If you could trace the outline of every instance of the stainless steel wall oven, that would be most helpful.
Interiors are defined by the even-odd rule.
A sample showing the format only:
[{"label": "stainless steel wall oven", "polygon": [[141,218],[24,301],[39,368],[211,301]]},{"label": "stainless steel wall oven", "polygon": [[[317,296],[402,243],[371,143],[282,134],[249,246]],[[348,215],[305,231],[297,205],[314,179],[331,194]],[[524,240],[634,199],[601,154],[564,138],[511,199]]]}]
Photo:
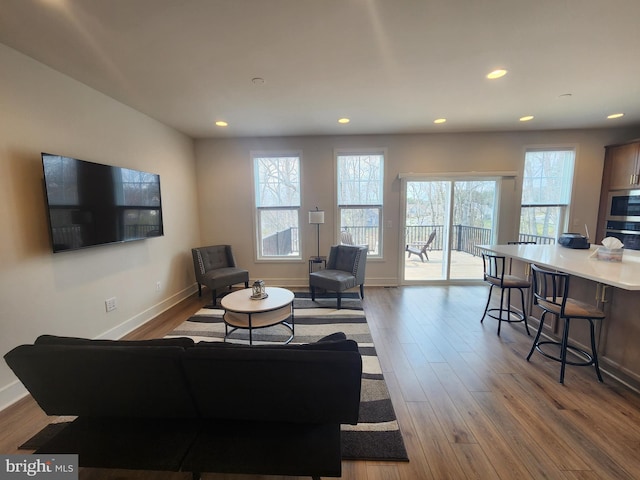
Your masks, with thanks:
[{"label": "stainless steel wall oven", "polygon": [[605,236],[617,238],[621,240],[626,248],[640,250],[640,190],[618,190],[609,192],[607,216],[605,228]]}]

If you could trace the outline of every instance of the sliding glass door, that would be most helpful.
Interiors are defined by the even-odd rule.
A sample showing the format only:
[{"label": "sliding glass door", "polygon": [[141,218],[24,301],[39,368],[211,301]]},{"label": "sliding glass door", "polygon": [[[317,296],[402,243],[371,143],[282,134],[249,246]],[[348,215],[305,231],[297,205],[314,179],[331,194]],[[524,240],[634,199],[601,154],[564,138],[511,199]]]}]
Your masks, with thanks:
[{"label": "sliding glass door", "polygon": [[445,282],[452,280],[481,280],[483,275],[482,258],[476,245],[492,243],[495,233],[495,217],[498,181],[494,178],[442,178],[403,178],[404,229],[404,250],[402,266],[402,279],[404,284],[438,281]]}]

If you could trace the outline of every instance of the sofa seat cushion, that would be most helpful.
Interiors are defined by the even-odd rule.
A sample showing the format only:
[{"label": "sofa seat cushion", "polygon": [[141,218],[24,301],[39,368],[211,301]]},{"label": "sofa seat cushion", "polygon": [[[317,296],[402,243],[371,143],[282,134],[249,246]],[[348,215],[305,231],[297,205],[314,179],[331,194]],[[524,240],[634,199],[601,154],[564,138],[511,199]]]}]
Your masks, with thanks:
[{"label": "sofa seat cushion", "polygon": [[79,417],[37,450],[34,454],[49,454],[78,453],[79,467],[104,468],[162,471],[180,471],[185,456],[196,439],[200,428],[201,420],[155,418],[143,419],[94,418]]},{"label": "sofa seat cushion", "polygon": [[271,422],[245,422],[220,420],[202,422],[202,431],[184,461],[182,470],[187,471],[194,471],[306,477],[312,475],[320,477],[339,477],[341,473],[340,425],[336,423],[322,424],[279,423],[275,425]]}]

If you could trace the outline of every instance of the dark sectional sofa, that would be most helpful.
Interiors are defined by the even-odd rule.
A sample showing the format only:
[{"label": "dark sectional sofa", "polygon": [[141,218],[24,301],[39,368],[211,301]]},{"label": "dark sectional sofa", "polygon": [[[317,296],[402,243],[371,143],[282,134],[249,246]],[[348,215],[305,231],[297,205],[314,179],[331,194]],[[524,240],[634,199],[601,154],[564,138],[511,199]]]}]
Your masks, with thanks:
[{"label": "dark sectional sofa", "polygon": [[320,476],[341,476],[340,424],[356,424],[358,419],[362,362],[355,342],[338,333],[312,344],[277,346],[250,346],[208,342],[195,343],[188,338],[129,341],[93,340],[45,335],[38,338],[34,344],[18,346],[4,356],[6,361],[47,415],[77,415],[76,420],[38,449],[37,454],[78,453],[81,467],[136,469],[192,472],[195,479],[203,472]]}]

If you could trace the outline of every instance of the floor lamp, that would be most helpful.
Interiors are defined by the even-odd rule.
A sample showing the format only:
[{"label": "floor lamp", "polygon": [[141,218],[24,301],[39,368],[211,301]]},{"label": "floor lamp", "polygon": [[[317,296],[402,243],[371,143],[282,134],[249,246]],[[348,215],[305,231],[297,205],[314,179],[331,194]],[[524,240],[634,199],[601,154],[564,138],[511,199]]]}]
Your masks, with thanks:
[{"label": "floor lamp", "polygon": [[309,211],[309,223],[317,225],[317,255],[316,260],[320,260],[320,249],[319,230],[319,226],[324,223],[324,211],[320,211],[317,206],[315,211]]}]

